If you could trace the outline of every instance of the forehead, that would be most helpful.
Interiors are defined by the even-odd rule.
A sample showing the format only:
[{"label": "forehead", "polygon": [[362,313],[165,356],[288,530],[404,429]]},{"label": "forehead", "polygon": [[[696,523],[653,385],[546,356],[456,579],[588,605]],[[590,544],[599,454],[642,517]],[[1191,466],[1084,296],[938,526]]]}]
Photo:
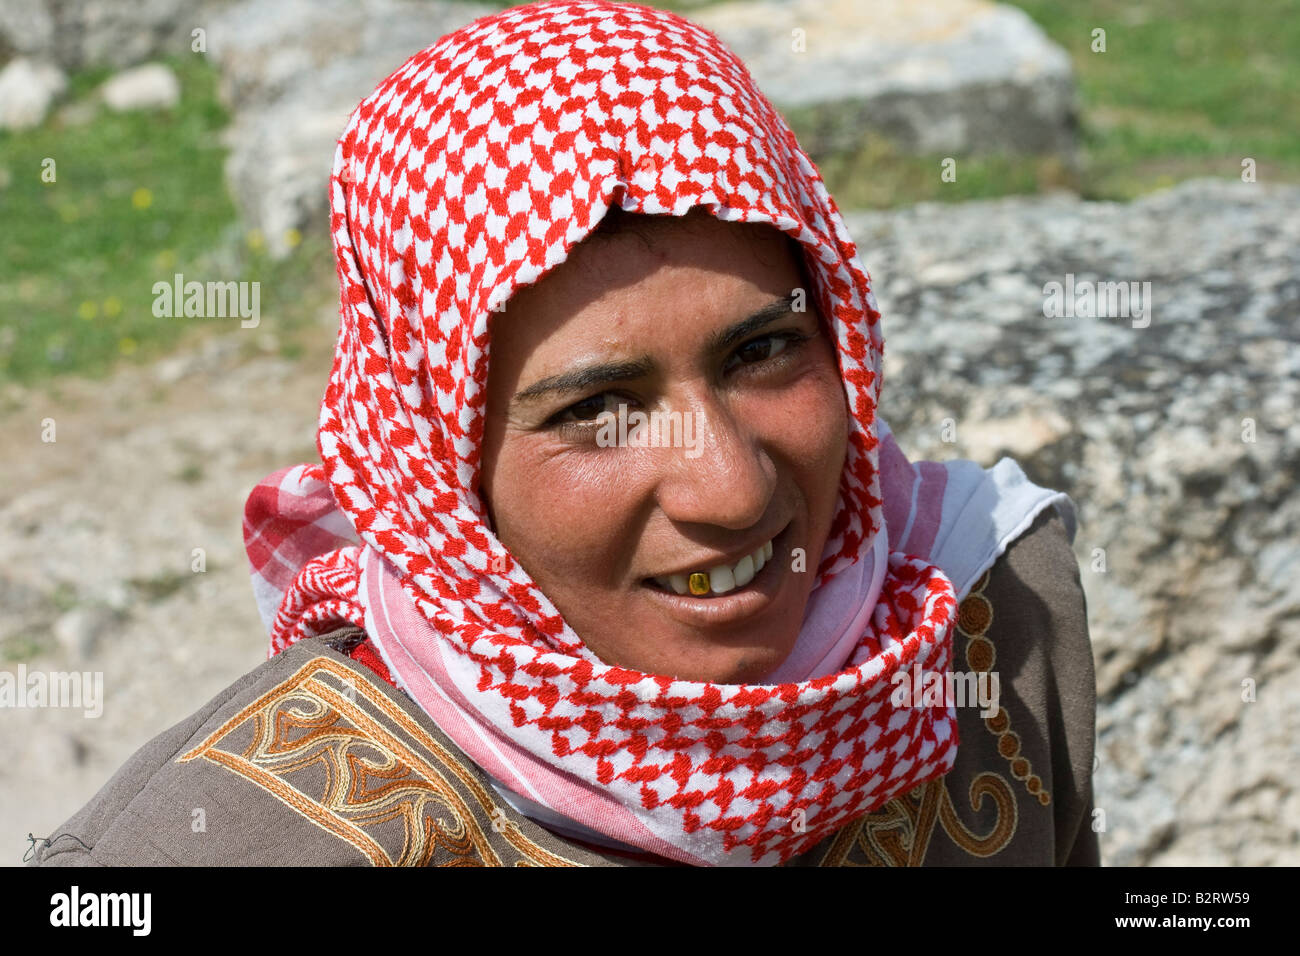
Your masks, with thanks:
[{"label": "forehead", "polygon": [[571,250],[566,260],[535,283],[516,292],[504,312],[535,314],[558,306],[569,314],[600,298],[616,299],[654,289],[659,294],[676,283],[686,283],[682,291],[704,292],[718,284],[768,284],[778,279],[785,295],[793,278],[802,281],[804,270],[801,248],[794,239],[767,223],[722,222],[698,207],[682,217],[626,213],[616,208],[609,211],[597,229]]},{"label": "forehead", "polygon": [[759,307],[805,284],[799,243],[769,224],[723,222],[705,212],[685,217],[616,214],[615,225],[593,233],[572,249],[567,259],[533,284],[517,291],[503,311],[489,316],[490,346],[489,378],[514,377],[524,363],[556,365],[579,358],[582,352],[663,344],[667,339],[677,341],[740,320]]}]

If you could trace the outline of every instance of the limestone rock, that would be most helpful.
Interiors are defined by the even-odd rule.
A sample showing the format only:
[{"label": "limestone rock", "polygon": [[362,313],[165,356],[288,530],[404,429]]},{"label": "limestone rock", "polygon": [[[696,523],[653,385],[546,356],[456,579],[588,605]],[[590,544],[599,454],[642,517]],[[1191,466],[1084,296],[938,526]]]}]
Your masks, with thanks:
[{"label": "limestone rock", "polygon": [[48,55],[53,50],[56,25],[48,4],[42,0],[0,0],[0,61],[6,60],[15,54],[41,57]]},{"label": "limestone rock", "polygon": [[226,139],[231,148],[226,175],[246,223],[263,231],[271,255],[282,256],[292,247],[288,232],[326,222],[328,206],[327,183],[337,141],[357,104],[410,56],[496,8],[466,4],[396,0],[294,0],[273,4],[250,0],[227,9],[210,30],[211,51],[221,72],[221,94],[236,116]]},{"label": "limestone rock", "polygon": [[18,56],[0,69],[0,129],[21,130],[39,125],[44,119],[54,101],[67,87],[67,79],[59,68],[51,63]]},{"label": "limestone rock", "polygon": [[1074,153],[1077,122],[1073,75],[1069,57],[1019,8],[977,0],[743,0],[693,11],[689,17],[712,31],[740,56],[767,97],[785,114],[812,156],[859,149],[864,136],[886,135],[903,149],[927,153]]},{"label": "limestone rock", "polygon": [[57,0],[0,0],[0,59],[7,49],[52,60],[68,71],[94,66],[126,67],[165,55],[191,55],[194,29],[204,29],[212,12],[228,4],[231,0]]},{"label": "limestone rock", "polygon": [[70,610],[59,617],[52,628],[59,644],[71,660],[80,661],[94,656],[103,638],[117,626],[122,616],[106,605],[98,603],[90,603]]},{"label": "limestone rock", "polygon": [[[1107,865],[1300,863],[1297,775],[1300,734],[1300,423],[1300,320],[1300,188],[1202,179],[1127,204],[1027,197],[849,215],[849,229],[874,280],[887,345],[881,411],[912,458],[971,457],[986,466],[1009,454],[1040,484],[1067,491],[1078,506],[1080,528],[1075,544],[1086,594],[1099,683],[1097,805],[1107,813],[1101,853]],[[1048,317],[1046,286],[1071,275],[1077,288],[1086,282],[1151,282],[1150,314]],[[943,419],[955,421],[956,443],[944,443]]]},{"label": "limestone rock", "polygon": [[112,110],[119,112],[131,110],[171,109],[180,102],[180,84],[174,72],[164,64],[149,64],[121,71],[105,82],[99,90],[106,105]]}]

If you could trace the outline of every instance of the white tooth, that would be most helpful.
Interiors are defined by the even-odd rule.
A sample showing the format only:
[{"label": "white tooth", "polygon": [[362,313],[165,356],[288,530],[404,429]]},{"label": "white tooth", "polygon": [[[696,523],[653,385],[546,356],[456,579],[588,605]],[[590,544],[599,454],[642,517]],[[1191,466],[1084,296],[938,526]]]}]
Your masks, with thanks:
[{"label": "white tooth", "polygon": [[736,582],[732,569],[726,566],[718,565],[708,570],[712,593],[719,595],[724,594],[735,588]]},{"label": "white tooth", "polygon": [[688,593],[689,589],[686,575],[680,574],[672,574],[668,580],[672,590],[679,595],[684,595]]},{"label": "white tooth", "polygon": [[764,547],[759,547],[751,556],[754,566],[755,574],[762,570],[766,563],[766,552]]},{"label": "white tooth", "polygon": [[765,555],[767,560],[771,560],[774,552],[772,541],[770,539],[764,546]]},{"label": "white tooth", "polygon": [[736,587],[740,588],[746,586],[754,577],[756,573],[752,556],[745,556],[736,566],[734,572],[734,580]]}]

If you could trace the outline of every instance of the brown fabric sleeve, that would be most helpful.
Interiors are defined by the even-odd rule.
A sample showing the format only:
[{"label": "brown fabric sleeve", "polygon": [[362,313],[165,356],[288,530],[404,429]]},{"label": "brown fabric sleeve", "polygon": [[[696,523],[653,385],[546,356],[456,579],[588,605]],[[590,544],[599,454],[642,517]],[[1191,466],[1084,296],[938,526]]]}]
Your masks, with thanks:
[{"label": "brown fabric sleeve", "polygon": [[1094,806],[1090,784],[1087,804],[1078,831],[1075,843],[1065,863],[1066,866],[1101,866],[1098,834],[1092,829],[1092,814]]},{"label": "brown fabric sleeve", "polygon": [[1021,690],[1034,702],[1047,743],[1055,818],[1055,858],[1057,865],[1098,863],[1097,835],[1091,830],[1092,785],[1096,716],[1095,669],[1087,622],[1087,609],[1078,565],[1063,521],[1054,508],[1048,508],[1036,518],[1028,531],[1006,553],[994,603],[1002,613],[1004,625],[1009,617],[1015,617],[1013,632],[1021,634],[1041,663],[1024,668]]}]

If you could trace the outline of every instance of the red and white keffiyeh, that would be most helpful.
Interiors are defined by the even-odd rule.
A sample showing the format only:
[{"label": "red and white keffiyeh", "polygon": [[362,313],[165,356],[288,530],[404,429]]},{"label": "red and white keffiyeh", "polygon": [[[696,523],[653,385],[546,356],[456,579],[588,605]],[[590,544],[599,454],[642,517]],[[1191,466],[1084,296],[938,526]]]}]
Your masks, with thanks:
[{"label": "red and white keffiyeh", "polygon": [[[958,592],[933,558],[979,481],[969,473],[938,483],[892,458],[899,525],[926,548],[905,554],[893,527],[886,532],[877,408],[882,342],[871,282],[819,173],[740,63],[712,34],[669,12],[600,0],[558,0],[511,9],[477,21],[411,58],[359,105],[339,143],[331,179],[332,229],[341,289],[341,331],[318,430],[322,466],[300,466],[271,475],[249,498],[245,529],[259,605],[275,609],[270,652],[348,621],[365,628],[397,680],[467,755],[516,792],[612,839],[691,864],[775,864],[803,852],[849,821],[953,767],[958,740],[953,707],[895,707],[889,698],[899,671],[947,671]],[[817,304],[833,330],[853,425],[840,496],[809,612],[837,618],[795,667],[801,676],[766,685],[716,685],[645,674],[600,662],[490,530],[478,489],[492,309],[560,263],[613,204],[633,212],[679,216],[701,204],[720,220],[770,223],[802,243]],[[967,508],[961,574],[973,581],[1011,538],[1008,522],[973,533]],[[1047,499],[1018,500],[1014,522],[1020,530]]]}]

